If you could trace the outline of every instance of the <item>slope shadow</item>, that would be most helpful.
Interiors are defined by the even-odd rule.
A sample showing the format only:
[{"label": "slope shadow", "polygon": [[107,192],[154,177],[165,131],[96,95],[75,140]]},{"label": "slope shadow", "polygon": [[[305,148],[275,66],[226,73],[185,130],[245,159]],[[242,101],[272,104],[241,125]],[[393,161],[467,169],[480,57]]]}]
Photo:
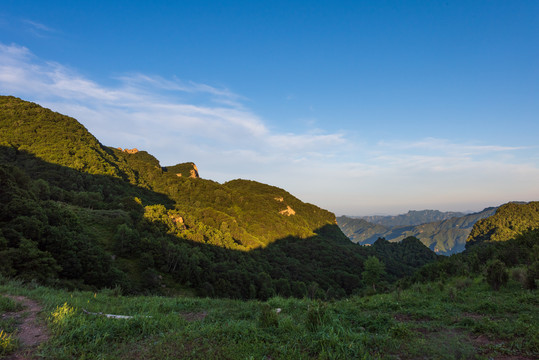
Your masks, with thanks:
[{"label": "slope shadow", "polygon": [[[18,168],[24,171],[33,180],[42,179],[46,181],[51,185],[66,191],[94,193],[94,195],[102,196],[102,199],[93,199],[105,203],[110,202],[117,199],[121,196],[130,197],[136,196],[141,198],[144,204],[163,204],[167,206],[173,205],[173,200],[165,194],[160,193],[128,183],[125,178],[120,178],[107,175],[93,174],[76,170],[72,168],[48,162],[24,150],[19,150],[15,148],[0,145],[0,164],[10,165]],[[83,203],[77,205],[85,206]],[[87,201],[92,202],[92,198]]]},{"label": "slope shadow", "polygon": [[[141,228],[136,222],[141,234],[132,237],[129,249],[117,257],[116,250],[109,244],[101,243],[103,250],[115,259],[111,265],[127,275],[117,276],[115,282],[128,292],[160,292],[164,293],[179,286],[197,289],[199,295],[265,299],[276,294],[284,296],[331,298],[342,297],[356,292],[364,286],[361,279],[364,261],[368,256],[386,254],[388,264],[394,264],[399,256],[394,256],[395,251],[380,251],[383,246],[369,248],[356,245],[349,241],[336,224],[327,224],[315,230],[315,236],[304,238],[290,236],[279,239],[265,247],[246,252],[227,249],[213,245],[183,239],[165,232]],[[92,209],[121,209],[141,216],[142,207],[131,200],[135,197],[139,197],[144,205],[159,204],[171,207],[175,202],[166,195],[131,184],[122,179],[104,175],[90,174],[42,160],[27,152],[0,145],[0,163],[20,168],[33,180],[44,179],[50,186],[50,199]],[[390,281],[403,276],[402,267],[391,265],[385,279]],[[49,251],[47,247],[40,242],[41,251]],[[98,281],[90,285],[99,287]],[[100,285],[113,286],[112,282]]]}]

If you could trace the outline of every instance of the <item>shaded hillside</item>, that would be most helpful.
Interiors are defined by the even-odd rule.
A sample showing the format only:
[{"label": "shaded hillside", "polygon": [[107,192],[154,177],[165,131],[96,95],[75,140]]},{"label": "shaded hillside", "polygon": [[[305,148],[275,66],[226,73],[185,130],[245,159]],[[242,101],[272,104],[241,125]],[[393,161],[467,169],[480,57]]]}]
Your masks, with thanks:
[{"label": "shaded hillside", "polygon": [[409,236],[417,237],[421,242],[432,250],[440,254],[448,255],[459,252],[464,250],[467,238],[474,224],[479,220],[485,218],[494,214],[496,208],[488,208],[480,212],[458,217],[453,217],[445,220],[413,226],[405,226],[387,227],[380,225],[370,223],[362,219],[355,219],[343,216],[337,218],[338,223],[345,234],[354,242],[363,245],[372,244],[379,238],[383,238],[389,241],[400,241]]},{"label": "shaded hillside", "polygon": [[[224,184],[189,176],[195,168],[193,162],[163,168],[157,159],[147,152],[105,147],[75,120],[13,97],[0,97],[0,259],[0,274],[70,288],[120,287],[129,293],[152,292],[167,294],[183,293],[240,298],[267,298],[275,294],[302,297],[308,293],[317,298],[336,298],[362,291],[365,285],[361,276],[365,258],[379,254],[351,243],[337,226],[332,213],[301,201],[282,189],[248,180],[234,180]],[[404,275],[391,268],[387,269],[386,281],[392,281]],[[392,263],[402,258],[397,250],[381,260]],[[429,257],[423,257],[423,264],[433,260]]]},{"label": "shaded hillside", "polygon": [[514,202],[505,204],[499,207],[494,215],[490,217],[477,222],[474,226],[467,240],[467,245],[483,242],[488,242],[505,241],[513,238],[529,230],[539,229],[539,201],[526,203],[516,203]]},{"label": "shaded hillside", "polygon": [[406,213],[394,216],[382,216],[378,215],[372,216],[362,216],[360,218],[374,224],[378,224],[387,227],[407,226],[411,226],[435,222],[441,221],[452,218],[466,215],[465,213],[457,212],[443,212],[436,210],[411,210]]},{"label": "shaded hillside", "polygon": [[[0,277],[0,325],[3,329],[1,356],[11,358],[38,356],[22,339],[35,322],[17,301],[28,302],[26,295],[42,305],[37,307],[47,317],[43,326],[49,326],[50,340],[39,348],[39,356],[48,359],[249,359],[402,359],[539,359],[539,306],[536,287],[539,283],[539,262],[533,250],[539,239],[539,231],[535,230],[505,242],[481,243],[453,256],[441,257],[415,272],[413,277],[400,280],[383,294],[352,296],[342,300],[322,301],[314,298],[319,289],[309,287],[306,298],[292,299],[276,296],[265,301],[243,301],[188,297],[124,296],[118,288],[95,292],[55,290]],[[406,239],[399,243],[376,242],[373,248],[381,247],[382,253],[408,254],[401,259],[412,265],[418,249],[428,250],[418,240]],[[489,278],[493,263],[508,277],[495,289]],[[99,313],[134,317],[129,319],[98,317]],[[377,288],[382,287],[383,280],[376,283]],[[399,251],[404,244],[406,251]]]}]

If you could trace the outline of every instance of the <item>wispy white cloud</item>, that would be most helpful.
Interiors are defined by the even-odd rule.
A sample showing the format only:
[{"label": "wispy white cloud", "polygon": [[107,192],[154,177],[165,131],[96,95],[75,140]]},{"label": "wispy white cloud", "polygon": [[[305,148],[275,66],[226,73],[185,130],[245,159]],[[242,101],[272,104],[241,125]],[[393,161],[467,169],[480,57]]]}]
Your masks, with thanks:
[{"label": "wispy white cloud", "polygon": [[40,59],[24,46],[0,44],[0,90],[7,95],[15,95],[77,118],[103,143],[110,146],[137,147],[153,154],[165,165],[186,161],[197,161],[203,176],[222,181],[240,177],[249,178],[285,188],[301,198],[339,213],[357,214],[380,211],[391,212],[424,207],[444,209],[443,204],[453,204],[452,210],[472,209],[472,204],[494,205],[503,201],[539,199],[539,170],[537,162],[537,149],[493,144],[476,141],[461,142],[436,138],[412,139],[408,142],[370,139],[366,133],[360,143],[351,141],[346,131],[327,131],[311,128],[302,133],[273,131],[271,126],[245,105],[250,100],[226,88],[141,73],[116,75],[112,79],[117,83],[105,86],[62,64]]},{"label": "wispy white cloud", "polygon": [[[320,131],[299,134],[291,133],[281,134],[270,131],[263,120],[242,104],[245,98],[227,89],[199,83],[142,74],[125,74],[114,78],[118,83],[114,86],[104,86],[81,75],[74,70],[57,63],[39,59],[23,46],[0,44],[0,85],[5,92],[18,95],[50,106],[59,111],[64,111],[80,120],[105,143],[116,145],[124,140],[110,133],[110,129],[121,130],[126,138],[137,138],[136,133],[155,140],[147,143],[149,150],[155,149],[158,157],[161,144],[179,143],[175,146],[184,150],[194,146],[213,148],[213,156],[217,157],[221,151],[238,151],[248,149],[257,153],[260,158],[274,157],[293,151],[306,156],[315,149],[321,151],[345,142],[344,134],[326,134]],[[112,118],[114,123],[107,124]],[[171,160],[165,156],[166,162]]]},{"label": "wispy white cloud", "polygon": [[315,149],[319,148],[326,149],[330,149],[346,143],[347,141],[343,133],[327,134],[318,134],[314,133],[304,134],[298,134],[288,133],[286,134],[274,134],[269,136],[268,140],[271,145],[277,148],[280,148],[284,150],[301,149]]},{"label": "wispy white cloud", "polygon": [[382,147],[403,150],[410,150],[415,149],[425,151],[439,151],[447,153],[467,155],[479,154],[497,152],[503,152],[526,149],[526,147],[518,146],[483,145],[467,143],[458,143],[452,142],[447,139],[433,138],[426,138],[418,141],[404,142],[400,141],[396,142],[379,141],[378,145]]},{"label": "wispy white cloud", "polygon": [[26,26],[27,30],[31,32],[34,35],[41,38],[49,36],[52,34],[57,33],[58,31],[48,26],[38,22],[29,19],[25,19],[21,21]]}]

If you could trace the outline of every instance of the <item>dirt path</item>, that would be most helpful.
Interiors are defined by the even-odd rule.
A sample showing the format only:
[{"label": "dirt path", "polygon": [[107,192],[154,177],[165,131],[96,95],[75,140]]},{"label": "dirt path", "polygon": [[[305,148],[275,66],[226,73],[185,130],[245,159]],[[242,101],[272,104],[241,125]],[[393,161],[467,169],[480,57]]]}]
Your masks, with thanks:
[{"label": "dirt path", "polygon": [[1,316],[6,317],[21,318],[21,323],[18,327],[16,335],[19,340],[19,349],[14,353],[8,356],[5,360],[26,360],[35,359],[34,353],[38,345],[48,340],[49,338],[48,328],[37,319],[38,312],[42,311],[42,306],[37,302],[23,296],[19,296],[3,295],[21,303],[25,308],[23,311],[8,313]]}]

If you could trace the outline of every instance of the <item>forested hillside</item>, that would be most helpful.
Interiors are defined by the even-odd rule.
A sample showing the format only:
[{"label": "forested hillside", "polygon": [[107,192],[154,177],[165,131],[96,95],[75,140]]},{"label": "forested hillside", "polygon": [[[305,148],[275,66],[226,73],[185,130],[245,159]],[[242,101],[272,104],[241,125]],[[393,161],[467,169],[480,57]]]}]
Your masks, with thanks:
[{"label": "forested hillside", "polygon": [[489,242],[506,241],[514,238],[530,230],[539,229],[539,201],[535,201],[527,203],[518,203],[514,202],[503,205],[497,209],[496,213],[492,216],[481,220],[476,223],[467,239],[467,246],[482,242]]},{"label": "forested hillside", "polygon": [[[428,249],[418,249],[418,256],[409,253],[409,247],[382,242],[379,249],[367,249],[351,243],[339,229],[332,213],[301,201],[282,189],[248,180],[235,180],[223,184],[200,178],[193,162],[163,168],[156,158],[144,151],[105,147],[74,119],[19,99],[5,96],[0,98],[0,241],[1,273],[8,276],[70,288],[120,287],[128,293],[152,292],[168,294],[183,293],[240,298],[267,298],[275,294],[302,297],[308,293],[317,298],[336,298],[362,291],[367,286],[362,276],[365,260],[370,256],[376,256],[389,265],[379,281],[388,283],[412,272],[417,267],[434,259]],[[391,246],[392,251],[381,251],[385,246]]]},{"label": "forested hillside", "polygon": [[[344,216],[340,216],[337,220],[341,229],[353,242],[364,245],[367,244],[372,244],[380,237],[392,242],[400,241],[407,237],[413,236],[418,238],[427,247],[439,254],[448,255],[460,252],[464,250],[467,238],[474,225],[478,220],[486,218],[494,214],[497,208],[487,208],[480,212],[469,214],[462,216],[452,216],[460,213],[439,213],[448,216],[446,220],[407,226],[386,226],[379,224],[371,223],[362,218],[352,218]],[[398,220],[390,218],[385,222],[390,223],[396,221],[400,223],[404,221],[402,218]],[[420,217],[414,219],[425,218],[424,214]],[[380,218],[378,222],[383,222]],[[440,212],[434,212],[435,215]]]}]

